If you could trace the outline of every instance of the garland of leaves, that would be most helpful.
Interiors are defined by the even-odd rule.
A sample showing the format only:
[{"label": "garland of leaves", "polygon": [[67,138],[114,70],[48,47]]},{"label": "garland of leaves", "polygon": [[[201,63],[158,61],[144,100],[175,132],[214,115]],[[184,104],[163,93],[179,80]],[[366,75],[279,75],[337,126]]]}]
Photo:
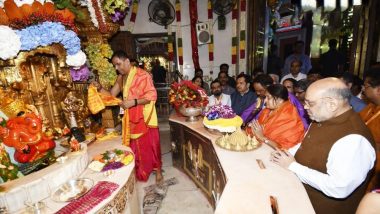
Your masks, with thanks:
[{"label": "garland of leaves", "polygon": [[90,43],[86,48],[85,50],[87,54],[91,68],[98,73],[99,77],[100,84],[105,88],[108,89],[112,86],[113,86],[116,80],[117,76],[116,70],[113,66],[109,61],[109,59],[111,59],[113,53],[111,48],[108,44],[104,43]]}]

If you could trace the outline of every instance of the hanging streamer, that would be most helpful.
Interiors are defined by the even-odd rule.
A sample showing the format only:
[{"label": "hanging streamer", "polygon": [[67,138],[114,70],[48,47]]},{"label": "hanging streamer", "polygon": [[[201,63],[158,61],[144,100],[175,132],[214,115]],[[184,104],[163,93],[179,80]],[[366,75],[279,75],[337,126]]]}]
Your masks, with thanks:
[{"label": "hanging streamer", "polygon": [[208,0],[208,17],[210,32],[211,41],[208,45],[209,57],[209,65],[210,73],[212,76],[212,72],[214,68],[214,49],[213,32],[213,18],[212,1],[210,0]]},{"label": "hanging streamer", "polygon": [[240,43],[239,47],[240,51],[239,50],[240,54],[239,60],[240,58],[239,64],[240,72],[245,71],[246,57],[245,58],[246,36],[246,0],[240,0]]},{"label": "hanging streamer", "polygon": [[232,66],[231,67],[232,75],[233,75],[237,74],[235,73],[237,60],[237,48],[238,43],[237,32],[237,27],[238,9],[237,4],[236,4],[233,9],[232,12],[232,19],[231,23],[232,27],[232,40],[231,57],[231,62]]},{"label": "hanging streamer", "polygon": [[176,0],[175,8],[176,12],[176,26],[177,24],[176,31],[177,42],[178,52],[178,58],[179,70],[182,75],[183,73],[183,46],[182,42],[181,25],[181,5],[180,0]]},{"label": "hanging streamer", "polygon": [[132,12],[130,18],[130,19],[127,30],[132,33],[133,33],[135,23],[138,10],[138,0],[134,0],[132,6]]},{"label": "hanging streamer", "polygon": [[192,58],[194,66],[194,69],[196,69],[200,68],[199,61],[198,47],[198,43],[196,29],[196,25],[198,21],[197,4],[197,0],[189,0],[189,12],[190,16],[191,38],[192,54]]}]

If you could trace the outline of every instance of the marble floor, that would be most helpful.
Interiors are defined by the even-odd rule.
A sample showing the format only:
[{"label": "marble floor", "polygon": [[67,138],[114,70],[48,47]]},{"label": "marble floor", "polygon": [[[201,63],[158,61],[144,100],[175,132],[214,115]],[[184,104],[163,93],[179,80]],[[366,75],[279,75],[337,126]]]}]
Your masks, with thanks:
[{"label": "marble floor", "polygon": [[[161,204],[161,206],[158,211],[158,214],[209,214],[213,213],[213,209],[199,188],[197,188],[193,182],[183,173],[177,169],[173,167],[170,149],[171,146],[170,141],[170,130],[167,118],[159,118],[159,125],[161,141],[161,149],[163,164],[164,176],[165,180],[176,176],[178,184],[169,187],[166,196]],[[141,208],[144,195],[144,187],[148,186],[155,183],[155,175],[151,175],[147,182],[137,182],[137,190]]]}]

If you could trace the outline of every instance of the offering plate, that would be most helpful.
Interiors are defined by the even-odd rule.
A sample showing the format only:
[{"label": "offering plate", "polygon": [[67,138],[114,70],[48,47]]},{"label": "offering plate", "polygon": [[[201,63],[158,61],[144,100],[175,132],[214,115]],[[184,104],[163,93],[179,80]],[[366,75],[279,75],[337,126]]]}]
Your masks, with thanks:
[{"label": "offering plate", "polygon": [[51,196],[54,201],[61,202],[66,202],[74,200],[79,198],[88,192],[92,187],[94,183],[93,180],[86,178],[83,178],[79,179],[73,179],[61,185]]}]

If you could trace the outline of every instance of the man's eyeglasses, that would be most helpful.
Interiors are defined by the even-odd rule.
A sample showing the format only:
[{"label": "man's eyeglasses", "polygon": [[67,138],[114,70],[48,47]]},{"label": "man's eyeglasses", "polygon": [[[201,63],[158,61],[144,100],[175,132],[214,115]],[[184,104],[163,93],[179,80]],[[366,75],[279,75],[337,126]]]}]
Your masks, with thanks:
[{"label": "man's eyeglasses", "polygon": [[329,98],[331,99],[331,97],[321,97],[317,99],[313,101],[312,101],[305,99],[305,106],[307,106],[312,107],[316,105],[318,100]]}]

